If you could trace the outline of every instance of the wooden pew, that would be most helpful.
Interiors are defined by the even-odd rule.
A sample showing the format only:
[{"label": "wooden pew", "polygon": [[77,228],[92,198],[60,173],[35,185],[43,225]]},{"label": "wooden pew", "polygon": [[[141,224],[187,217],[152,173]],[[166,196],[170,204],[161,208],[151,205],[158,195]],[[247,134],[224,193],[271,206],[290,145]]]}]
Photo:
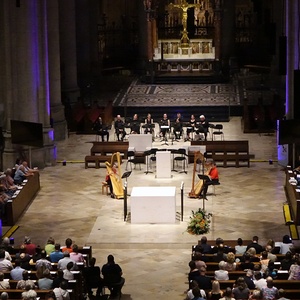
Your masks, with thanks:
[{"label": "wooden pew", "polygon": [[[228,272],[230,281],[231,280],[236,280],[238,277],[242,277],[246,275],[246,273],[245,271],[241,271],[237,270],[239,271],[230,271]],[[288,272],[284,272],[286,273],[278,273],[277,275],[277,279],[280,280],[287,280],[289,275]],[[214,270],[207,270],[206,273],[207,276],[214,278],[215,275]]]},{"label": "wooden pew", "polygon": [[[282,280],[274,279],[273,281],[273,285],[277,288],[279,289],[282,288],[285,290],[298,290],[298,297],[300,294],[300,280]],[[222,290],[227,288],[225,287],[233,287],[233,285],[235,282],[235,280],[225,280],[221,281],[220,279],[219,284],[220,282],[220,287]]]},{"label": "wooden pew", "polygon": [[[234,162],[233,166],[237,167],[244,166],[250,167],[250,158],[253,156],[249,154],[249,142],[246,140],[242,140],[238,141],[192,141],[191,146],[201,145],[206,146],[206,152],[207,158],[211,158],[217,162],[223,162],[223,167],[227,167],[232,166],[228,163]],[[190,160],[193,156],[193,152],[189,152]],[[246,163],[245,165],[241,162]]]},{"label": "wooden pew", "polygon": [[[22,294],[24,291],[25,290],[13,289],[2,289],[1,292],[7,292],[9,296],[9,299],[22,299]],[[53,290],[40,290],[38,289],[34,291],[37,293],[37,297],[40,299],[45,299],[45,297],[48,293],[52,291]],[[70,295],[70,299],[72,300],[76,300],[75,295],[76,294],[72,291],[74,290],[68,290]]]},{"label": "wooden pew", "polygon": [[93,142],[93,145],[90,151],[90,154],[91,156],[100,155],[104,156],[111,155],[116,152],[120,152],[121,155],[123,155],[124,159],[127,159],[127,155],[129,144],[129,142],[123,142],[115,141],[113,142]]},{"label": "wooden pew", "polygon": [[6,214],[5,219],[2,220],[4,226],[13,226],[17,222],[19,218],[30,204],[38,192],[40,188],[40,183],[39,174],[38,172],[31,176],[27,177],[27,182],[21,185],[22,189],[20,189],[18,195],[10,200],[6,203]]},{"label": "wooden pew", "polygon": [[110,161],[111,157],[111,156],[96,155],[90,156],[92,155],[89,155],[85,156],[85,168],[86,168],[90,167],[89,163],[92,163],[93,165],[96,169],[100,168],[100,164],[101,162],[105,163],[106,161]]}]

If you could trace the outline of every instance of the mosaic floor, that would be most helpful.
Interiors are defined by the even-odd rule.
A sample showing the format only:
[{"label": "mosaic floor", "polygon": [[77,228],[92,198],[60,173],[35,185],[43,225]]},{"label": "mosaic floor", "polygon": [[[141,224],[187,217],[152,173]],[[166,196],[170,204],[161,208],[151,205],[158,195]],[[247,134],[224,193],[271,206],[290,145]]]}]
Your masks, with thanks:
[{"label": "mosaic floor", "polygon": [[[20,245],[25,235],[31,236],[32,241],[43,246],[50,235],[63,244],[66,237],[70,237],[80,245],[92,245],[94,255],[99,265],[105,263],[108,254],[113,254],[123,270],[126,281],[123,291],[123,300],[158,299],[184,299],[185,295],[188,267],[192,245],[199,239],[185,232],[191,211],[203,206],[202,200],[192,199],[186,197],[192,186],[192,163],[188,167],[188,174],[172,172],[173,178],[161,180],[155,179],[155,173],[145,174],[145,166],[142,164],[142,170],[134,169],[128,180],[129,194],[133,186],[175,186],[177,191],[177,212],[180,212],[180,184],[184,181],[184,222],[178,220],[174,225],[160,224],[132,224],[128,221],[123,222],[123,201],[113,199],[101,193],[101,185],[106,173],[105,169],[84,168],[83,159],[89,152],[94,135],[71,135],[67,141],[57,143],[58,160],[67,160],[67,165],[58,164],[41,170],[41,191],[18,223],[20,227],[14,235],[16,245]],[[228,239],[236,239],[240,237],[250,240],[253,235],[258,235],[263,245],[269,237],[279,241],[284,234],[288,234],[288,229],[284,224],[282,205],[285,200],[283,186],[285,177],[282,167],[276,163],[277,148],[275,135],[268,136],[255,134],[242,134],[241,118],[232,118],[229,123],[224,123],[225,140],[248,139],[250,144],[250,152],[255,154],[255,160],[251,162],[251,167],[231,168],[219,168],[221,185],[216,187],[216,195],[209,195],[204,207],[213,214],[211,230],[207,237],[212,240],[221,237]],[[179,141],[172,147],[188,145],[188,142]],[[161,142],[155,141],[152,146],[162,147]],[[275,160],[270,166],[269,159]],[[123,172],[126,164],[122,164]]]},{"label": "mosaic floor", "polygon": [[177,106],[212,105],[216,106],[229,105],[240,105],[239,90],[234,84],[185,84],[175,85],[177,84],[169,85],[155,85],[143,84],[136,80],[129,87],[123,97],[118,103],[114,103],[114,105],[126,106],[174,106],[174,102]]}]

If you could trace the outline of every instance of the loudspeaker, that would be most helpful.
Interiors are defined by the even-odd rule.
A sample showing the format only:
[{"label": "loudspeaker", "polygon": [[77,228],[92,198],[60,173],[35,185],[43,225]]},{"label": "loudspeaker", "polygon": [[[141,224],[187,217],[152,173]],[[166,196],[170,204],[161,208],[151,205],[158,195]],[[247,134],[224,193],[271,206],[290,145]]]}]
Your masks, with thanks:
[{"label": "loudspeaker", "polygon": [[286,75],[287,72],[286,71],[287,65],[286,67],[287,45],[287,37],[285,36],[280,36],[279,39],[279,61],[278,65],[279,69],[279,75]]},{"label": "loudspeaker", "polygon": [[294,105],[294,119],[300,119],[300,70],[294,70]]}]

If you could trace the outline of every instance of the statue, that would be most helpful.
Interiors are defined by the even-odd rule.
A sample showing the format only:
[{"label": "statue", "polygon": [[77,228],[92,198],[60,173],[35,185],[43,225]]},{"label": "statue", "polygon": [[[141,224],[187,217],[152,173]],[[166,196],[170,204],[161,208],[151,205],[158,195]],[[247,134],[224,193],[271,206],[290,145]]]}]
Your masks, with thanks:
[{"label": "statue", "polygon": [[180,4],[176,4],[170,3],[169,5],[170,9],[177,8],[181,9],[182,11],[182,20],[183,30],[181,39],[182,47],[188,47],[189,45],[189,39],[187,29],[187,12],[189,8],[200,8],[200,4],[190,4],[185,1],[187,0],[181,0],[181,2]]}]

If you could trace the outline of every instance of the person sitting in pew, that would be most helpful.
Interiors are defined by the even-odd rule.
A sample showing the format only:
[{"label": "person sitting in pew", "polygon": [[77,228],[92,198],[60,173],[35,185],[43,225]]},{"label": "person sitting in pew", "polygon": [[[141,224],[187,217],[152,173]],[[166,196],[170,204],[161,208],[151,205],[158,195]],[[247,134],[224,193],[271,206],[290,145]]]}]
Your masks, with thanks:
[{"label": "person sitting in pew", "polygon": [[102,270],[101,269],[104,279],[104,285],[107,286],[111,293],[110,297],[114,297],[121,294],[121,290],[125,282],[125,280],[122,276],[123,273],[121,267],[117,264],[115,263],[113,255],[108,255],[107,259],[107,263],[103,265]]},{"label": "person sitting in pew", "polygon": [[65,279],[64,281],[62,281],[59,288],[55,288],[53,291],[55,295],[56,299],[57,300],[70,300],[70,296],[68,290],[68,283]]},{"label": "person sitting in pew", "polygon": [[219,264],[219,270],[217,270],[213,273],[215,273],[215,280],[229,280],[229,277],[228,272],[229,271],[225,270],[226,262],[224,261],[220,261]]},{"label": "person sitting in pew", "polygon": [[211,278],[208,276],[206,276],[206,269],[202,267],[201,267],[199,271],[200,275],[198,276],[196,280],[198,284],[199,287],[205,290],[210,290],[212,289],[212,285]]},{"label": "person sitting in pew", "polygon": [[246,251],[247,251],[251,248],[254,248],[256,250],[256,254],[260,254],[260,253],[265,250],[263,248],[258,242],[259,239],[258,236],[253,236],[252,241],[247,247]]},{"label": "person sitting in pew", "polygon": [[9,296],[7,292],[2,292],[0,295],[0,299],[3,300],[8,300]]},{"label": "person sitting in pew", "polygon": [[[194,293],[193,295],[192,290],[196,287],[200,288],[199,287],[198,284],[196,280],[193,280],[193,281],[189,283],[190,287],[190,288],[187,292],[186,300],[194,299]],[[204,290],[202,289],[200,289],[200,293],[202,298],[206,299],[206,294]]]},{"label": "person sitting in pew", "polygon": [[52,289],[53,280],[50,273],[49,269],[46,269],[43,271],[42,278],[38,279],[38,285],[39,289],[43,289],[48,290]]},{"label": "person sitting in pew", "polygon": [[13,269],[13,265],[12,264],[9,260],[5,259],[5,252],[4,250],[0,250],[0,270],[1,272],[10,271]]},{"label": "person sitting in pew", "polygon": [[234,285],[233,292],[234,298],[237,299],[241,300],[242,299],[246,299],[248,300],[250,295],[250,290],[247,286],[243,277],[239,277],[236,281]]},{"label": "person sitting in pew", "polygon": [[247,246],[243,245],[243,241],[242,238],[238,238],[237,243],[237,245],[235,247],[235,254],[238,255],[242,255],[246,252]]},{"label": "person sitting in pew", "polygon": [[225,270],[230,271],[236,270],[237,265],[235,261],[235,254],[233,252],[229,252],[227,255],[226,261]]},{"label": "person sitting in pew", "polygon": [[57,275],[56,276],[53,280],[53,289],[61,287],[60,286],[61,282],[65,280],[64,278],[64,274],[63,270],[58,269],[57,271]]},{"label": "person sitting in pew", "polygon": [[282,289],[282,288],[278,290],[278,298],[279,296],[278,300],[290,300],[286,298],[285,297],[286,293],[284,289]]},{"label": "person sitting in pew", "polygon": [[72,246],[73,242],[71,238],[67,238],[65,241],[65,245],[64,248],[63,246],[61,250],[63,253],[67,251],[67,252],[71,253],[73,251]]},{"label": "person sitting in pew", "polygon": [[68,281],[68,280],[72,280],[74,279],[74,275],[71,271],[72,267],[73,269],[74,264],[73,262],[69,262],[67,265],[66,269],[64,270],[63,271],[63,278]]},{"label": "person sitting in pew", "polygon": [[58,262],[57,268],[63,270],[65,270],[67,266],[67,265],[69,262],[73,262],[74,264],[73,268],[71,269],[73,270],[77,270],[78,268],[75,261],[70,258],[70,253],[66,251],[64,253],[63,251],[64,258],[60,259]]},{"label": "person sitting in pew", "polygon": [[297,257],[294,264],[290,267],[288,280],[300,280],[300,257]]},{"label": "person sitting in pew", "polygon": [[220,284],[218,280],[214,280],[212,283],[212,289],[209,293],[208,296],[209,294],[209,299],[214,299],[218,300],[218,299],[222,298],[223,294],[223,293],[220,288]]},{"label": "person sitting in pew", "polygon": [[4,273],[2,272],[0,272],[0,289],[10,289],[10,286],[9,281],[5,280],[4,279]]},{"label": "person sitting in pew", "polygon": [[206,236],[202,236],[200,242],[200,246],[201,246],[203,251],[201,252],[204,254],[206,254],[211,253],[211,249],[212,251],[211,245],[207,244],[207,238]]},{"label": "person sitting in pew", "polygon": [[22,293],[22,299],[25,300],[36,300],[37,298],[37,294],[34,290],[30,289],[31,290],[27,290],[23,292]]},{"label": "person sitting in pew", "polygon": [[87,292],[90,299],[93,295],[92,289],[97,287],[96,295],[99,296],[101,295],[103,285],[103,281],[100,275],[100,267],[96,266],[95,267],[96,259],[97,258],[92,257],[89,262],[89,266],[84,268],[83,271],[83,276],[85,280],[85,284]]},{"label": "person sitting in pew", "polygon": [[188,276],[188,281],[190,282],[194,280],[198,280],[197,279],[200,275],[199,269],[196,266],[196,262],[192,260],[192,261],[189,262],[189,266],[190,270]]},{"label": "person sitting in pew", "polygon": [[254,277],[255,279],[254,280],[255,288],[261,290],[262,290],[262,288],[267,286],[267,283],[265,278],[263,277],[262,272],[258,271],[255,271],[254,273]]},{"label": "person sitting in pew", "polygon": [[255,289],[255,285],[253,279],[253,271],[249,269],[248,269],[245,276],[243,276],[244,279],[249,289],[251,290]]},{"label": "person sitting in pew", "polygon": [[205,300],[201,295],[201,293],[199,287],[196,287],[192,289],[192,293],[194,297],[193,300]]},{"label": "person sitting in pew", "polygon": [[85,260],[82,254],[83,253],[79,253],[79,248],[77,244],[73,244],[72,247],[72,252],[70,254],[70,258],[77,263],[79,262],[84,263],[85,263]]},{"label": "person sitting in pew", "polygon": [[58,263],[58,261],[64,257],[63,253],[60,249],[60,245],[61,244],[57,243],[55,245],[55,251],[51,253],[49,257],[51,262],[54,263]]},{"label": "person sitting in pew", "polygon": [[26,270],[20,267],[21,263],[19,259],[17,259],[16,258],[15,263],[14,270],[13,268],[10,272],[10,275],[11,279],[16,280],[21,280],[23,278],[22,274],[24,273],[22,272]]},{"label": "person sitting in pew", "polygon": [[280,270],[285,270],[289,271],[291,266],[294,262],[293,256],[291,252],[290,251],[286,252],[285,257],[285,258],[281,260],[280,265]]},{"label": "person sitting in pew", "polygon": [[43,270],[47,269],[52,270],[52,266],[51,262],[47,259],[47,254],[45,250],[42,250],[41,253],[41,257],[40,259],[36,261],[36,267],[37,271],[39,269],[43,269]]},{"label": "person sitting in pew", "polygon": [[254,268],[254,264],[255,263],[251,262],[251,257],[249,253],[247,251],[242,258],[242,261],[238,264],[238,268],[241,270],[249,270],[247,269],[253,270]]},{"label": "person sitting in pew", "polygon": [[274,286],[273,282],[273,278],[269,276],[269,277],[266,278],[267,286],[263,288],[262,287],[262,291],[263,299],[268,300],[273,300],[278,299],[278,289]]},{"label": "person sitting in pew", "polygon": [[22,274],[22,279],[18,281],[16,288],[17,289],[22,289],[24,290],[29,288],[30,289],[36,289],[36,287],[35,283],[31,280],[29,278],[29,274],[27,270],[24,270]]},{"label": "person sitting in pew", "polygon": [[219,300],[235,300],[235,298],[233,298],[233,296],[232,289],[229,287],[227,287],[223,293],[223,297]]}]

